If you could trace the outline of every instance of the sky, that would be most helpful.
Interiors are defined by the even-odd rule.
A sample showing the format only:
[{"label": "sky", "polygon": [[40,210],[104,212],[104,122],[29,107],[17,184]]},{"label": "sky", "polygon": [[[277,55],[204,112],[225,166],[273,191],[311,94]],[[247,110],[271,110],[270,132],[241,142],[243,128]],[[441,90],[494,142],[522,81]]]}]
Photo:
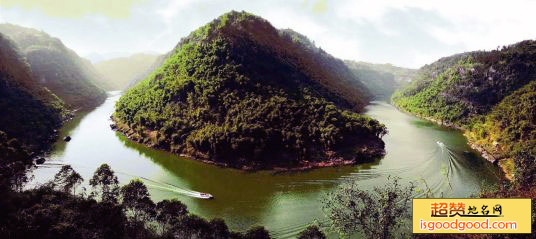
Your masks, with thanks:
[{"label": "sky", "polygon": [[495,49],[500,46],[512,44],[522,40],[536,38],[536,13],[536,1],[524,0],[495,1],[489,0],[321,0],[112,0],[0,0],[0,23],[11,23],[42,30],[62,40],[66,46],[76,51],[79,55],[96,60],[129,55],[136,53],[165,53],[172,49],[180,39],[204,24],[231,10],[246,11],[265,18],[278,28],[290,28],[309,37],[315,44],[338,58],[376,63],[389,63],[399,66],[414,68],[431,63],[442,57],[466,51]]}]

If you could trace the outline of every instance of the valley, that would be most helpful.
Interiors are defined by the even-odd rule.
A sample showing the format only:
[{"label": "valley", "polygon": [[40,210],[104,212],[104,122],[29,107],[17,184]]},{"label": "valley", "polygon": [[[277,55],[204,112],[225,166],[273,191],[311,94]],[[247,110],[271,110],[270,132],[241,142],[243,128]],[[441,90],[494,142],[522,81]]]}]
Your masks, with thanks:
[{"label": "valley", "polygon": [[[464,137],[459,131],[448,129],[403,113],[385,102],[375,101],[365,108],[366,115],[386,123],[391,132],[384,137],[387,156],[374,162],[350,166],[316,169],[311,171],[278,173],[271,171],[247,172],[235,169],[223,168],[181,157],[134,142],[117,132],[110,130],[110,114],[114,109],[114,104],[120,96],[115,91],[102,106],[69,122],[60,132],[60,138],[70,134],[73,139],[69,144],[60,139],[56,143],[48,161],[34,172],[34,183],[45,181],[56,173],[61,164],[69,164],[85,178],[90,178],[95,168],[104,163],[109,164],[116,172],[122,184],[139,177],[148,187],[153,200],[178,199],[186,204],[191,212],[209,219],[217,217],[224,219],[231,229],[240,230],[257,225],[265,226],[274,238],[291,238],[304,229],[314,220],[325,221],[324,216],[321,210],[321,200],[324,194],[335,189],[338,183],[349,179],[356,180],[366,188],[382,185],[388,175],[400,175],[406,182],[417,178],[420,190],[427,188],[422,180],[427,183],[434,194],[452,197],[464,197],[480,192],[481,188],[494,186],[502,178],[497,168],[470,149]],[[214,200],[204,200],[191,195],[191,191],[209,193],[214,196]],[[437,146],[436,141],[442,141],[451,151],[452,156]],[[101,132],[98,136],[92,133],[96,131]]]},{"label": "valley", "polygon": [[[429,234],[413,235],[411,231],[411,200],[416,198],[532,198],[532,235],[512,234],[511,238],[531,238],[536,225],[536,40],[519,40],[493,49],[465,51],[456,44],[443,45],[444,50],[425,44],[409,44],[420,51],[410,52],[404,61],[390,54],[408,42],[390,43],[401,31],[380,31],[390,38],[365,46],[351,38],[357,33],[365,41],[378,36],[370,28],[364,33],[347,28],[345,37],[331,36],[332,31],[341,31],[346,20],[339,19],[341,26],[313,29],[294,24],[298,30],[313,34],[312,38],[290,28],[271,14],[263,15],[226,9],[201,24],[180,26],[180,35],[173,31],[172,11],[157,11],[166,23],[155,24],[144,34],[138,34],[135,28],[145,26],[139,22],[129,26],[127,34],[104,46],[100,39],[109,39],[109,35],[93,36],[89,31],[84,45],[75,37],[63,37],[72,29],[60,27],[61,17],[48,24],[57,30],[50,34],[30,24],[17,25],[0,20],[0,203],[0,234],[10,238],[94,238],[319,239],[349,238],[386,239],[400,237],[428,238]],[[106,18],[95,14],[71,21],[95,22],[120,33],[120,20],[109,26]],[[497,238],[484,234],[439,235],[451,238]],[[390,64],[390,59],[407,66],[411,60],[422,63],[415,69]],[[316,17],[328,10],[315,6]],[[95,54],[95,44],[107,50]],[[372,23],[361,19],[356,27]],[[377,43],[385,44],[385,49],[376,47]],[[79,55],[92,56],[93,62]],[[381,52],[377,56],[370,49]]]}]

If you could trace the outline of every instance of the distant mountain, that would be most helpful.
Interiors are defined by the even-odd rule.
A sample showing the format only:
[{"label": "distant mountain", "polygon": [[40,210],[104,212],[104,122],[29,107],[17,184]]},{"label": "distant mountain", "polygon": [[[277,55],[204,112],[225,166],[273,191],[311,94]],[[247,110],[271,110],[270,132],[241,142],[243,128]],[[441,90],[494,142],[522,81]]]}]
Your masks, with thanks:
[{"label": "distant mountain", "polygon": [[165,61],[166,60],[171,56],[175,49],[165,54],[163,54],[157,57],[156,58],[151,65],[142,72],[132,78],[132,80],[128,82],[128,83],[124,89],[126,90],[131,88],[144,80],[148,77],[155,71],[162,66]]},{"label": "distant mountain", "polygon": [[153,55],[140,53],[126,57],[116,58],[99,62],[94,65],[96,69],[103,77],[97,80],[98,84],[103,86],[104,89],[109,90],[122,90],[127,88],[128,84],[138,76],[146,72],[151,67],[158,57],[157,55]]},{"label": "distant mountain", "polygon": [[119,52],[103,53],[99,53],[94,52],[81,56],[86,59],[87,59],[93,64],[95,64],[104,61],[111,60],[117,58],[122,58],[127,57],[132,54],[130,54],[126,52]]},{"label": "distant mountain", "polygon": [[41,85],[46,87],[65,102],[69,108],[90,108],[99,105],[105,100],[106,96],[105,91],[96,86],[97,81],[100,77],[89,61],[81,58],[73,51],[64,46],[60,39],[54,38],[43,32],[32,29],[9,24],[0,24],[0,32],[10,37],[18,46],[30,65],[32,75]]},{"label": "distant mountain", "polygon": [[224,15],[193,32],[181,41],[162,65],[146,79],[127,91],[117,103],[114,118],[120,131],[132,139],[179,154],[185,154],[215,163],[233,167],[270,168],[274,166],[291,166],[330,165],[335,162],[363,162],[380,156],[384,153],[381,138],[386,132],[385,126],[374,120],[354,112],[362,110],[370,98],[370,94],[363,85],[350,71],[343,62],[310,43],[304,36],[289,30],[277,30],[266,20],[245,12],[233,12]]},{"label": "distant mountain", "polygon": [[[415,80],[405,88],[394,94],[393,99],[396,105],[412,113],[464,129],[473,146],[483,152],[486,157],[491,160],[510,160],[509,173],[517,172],[516,178],[521,179],[536,172],[536,41],[528,40],[506,47],[500,50],[468,52],[441,59],[434,63],[421,68]],[[516,169],[512,170],[514,163]]]},{"label": "distant mountain", "polygon": [[348,67],[369,90],[376,99],[389,99],[396,89],[405,84],[411,81],[415,74],[416,70],[398,67],[388,64],[376,64],[346,60],[345,62]]},{"label": "distant mountain", "polygon": [[57,97],[46,88],[40,86],[32,77],[32,73],[26,60],[20,53],[15,43],[0,33],[0,145],[0,159],[17,161],[15,160],[28,159],[32,151],[39,151],[48,148],[55,135],[55,131],[61,124],[64,119],[70,114],[64,107],[63,101]]},{"label": "distant mountain", "polygon": [[417,71],[416,69],[413,69],[395,66],[391,64],[377,64],[359,61],[358,62],[354,61],[346,61],[347,64],[351,62],[352,63],[359,65],[362,67],[366,67],[372,70],[374,70],[380,72],[392,74],[394,77],[395,82],[402,86],[412,81]]}]

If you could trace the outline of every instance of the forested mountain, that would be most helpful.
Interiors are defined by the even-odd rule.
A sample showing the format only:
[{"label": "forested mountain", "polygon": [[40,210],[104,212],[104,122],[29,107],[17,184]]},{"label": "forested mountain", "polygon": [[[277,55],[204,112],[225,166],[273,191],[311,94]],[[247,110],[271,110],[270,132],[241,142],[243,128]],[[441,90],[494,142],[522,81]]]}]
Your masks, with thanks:
[{"label": "forested mountain", "polygon": [[31,71],[25,58],[21,55],[13,42],[0,33],[0,108],[2,112],[0,116],[0,135],[1,140],[0,144],[4,144],[11,139],[16,139],[20,145],[27,147],[30,150],[38,150],[44,148],[49,141],[56,128],[60,126],[62,119],[66,117],[68,113],[64,108],[63,102],[46,88],[39,86],[31,76]]},{"label": "forested mountain", "polygon": [[398,84],[402,86],[410,82],[414,78],[417,71],[416,69],[413,69],[395,66],[391,64],[377,64],[360,61],[351,61],[347,60],[346,63],[351,70],[352,66],[356,66],[360,68],[364,68],[383,73],[392,74],[394,77],[394,81],[398,83]]},{"label": "forested mountain", "polygon": [[122,90],[126,88],[130,82],[140,75],[145,74],[159,56],[148,54],[139,53],[141,54],[136,54],[126,57],[116,58],[96,63],[94,65],[96,69],[103,77],[97,79],[98,84],[102,86],[106,90]]},{"label": "forested mountain", "polygon": [[[500,50],[469,52],[442,59],[419,70],[417,79],[408,86],[394,95],[393,100],[396,105],[410,112],[433,119],[465,129],[470,140],[488,154],[495,160],[505,159],[516,164],[514,175],[519,181],[527,180],[528,175],[534,175],[536,167],[535,157],[536,139],[536,95],[535,91],[536,69],[536,41],[528,40],[504,47]],[[514,168],[510,164],[510,171]]]},{"label": "forested mountain", "polygon": [[308,43],[303,36],[287,30],[283,31],[277,30],[266,20],[248,13],[232,11],[193,32],[179,43],[177,47],[159,68],[146,79],[126,92],[117,103],[114,118],[119,129],[131,138],[152,146],[234,167],[249,166],[260,168],[283,165],[298,165],[306,160],[317,161],[344,159],[354,162],[373,158],[383,154],[383,143],[380,138],[386,133],[385,126],[374,120],[354,112],[362,109],[369,101],[369,93],[341,61]]},{"label": "forested mountain", "polygon": [[100,104],[105,100],[106,96],[105,92],[95,85],[100,76],[93,67],[89,61],[81,58],[73,51],[69,49],[58,39],[54,38],[43,32],[10,24],[0,24],[0,31],[12,39],[18,46],[30,65],[32,76],[40,85],[44,86],[64,101],[69,108],[88,108],[96,106]]},{"label": "forested mountain", "polygon": [[376,64],[346,60],[345,63],[352,72],[369,90],[375,99],[389,99],[396,89],[403,85],[408,84],[414,76],[416,70],[398,67],[388,64]]},{"label": "forested mountain", "polygon": [[19,189],[27,179],[26,172],[27,167],[32,164],[32,158],[43,151],[48,149],[55,135],[55,130],[60,127],[63,119],[69,114],[64,108],[62,101],[45,88],[38,86],[31,76],[31,71],[25,58],[21,55],[13,42],[0,33],[0,154],[0,191],[5,192],[6,185]]}]

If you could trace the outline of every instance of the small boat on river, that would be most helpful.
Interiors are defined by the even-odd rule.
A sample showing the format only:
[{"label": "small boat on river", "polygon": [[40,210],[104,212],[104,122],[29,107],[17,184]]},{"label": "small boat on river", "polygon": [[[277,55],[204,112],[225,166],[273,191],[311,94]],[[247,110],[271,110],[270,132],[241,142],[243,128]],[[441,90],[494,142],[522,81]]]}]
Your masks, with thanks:
[{"label": "small boat on river", "polygon": [[205,193],[200,193],[200,198],[205,199],[209,199],[209,200],[214,198],[211,194]]}]

